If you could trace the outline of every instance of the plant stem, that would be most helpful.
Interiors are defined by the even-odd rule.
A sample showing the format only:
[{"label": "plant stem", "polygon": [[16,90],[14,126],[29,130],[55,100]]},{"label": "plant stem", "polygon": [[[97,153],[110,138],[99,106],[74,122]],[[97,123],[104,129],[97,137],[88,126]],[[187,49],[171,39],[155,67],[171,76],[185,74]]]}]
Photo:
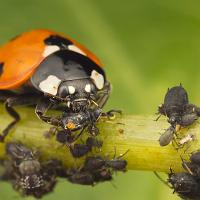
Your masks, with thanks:
[{"label": "plant stem", "polygon": [[[110,120],[105,119],[101,119],[97,126],[100,130],[100,133],[98,137],[104,141],[102,150],[99,154],[112,157],[116,148],[116,155],[122,154],[129,150],[127,154],[122,157],[128,161],[128,169],[145,170],[165,172],[169,172],[170,167],[175,171],[182,171],[181,162],[181,156],[184,158],[188,158],[189,154],[196,149],[197,149],[200,144],[198,141],[199,137],[197,134],[199,134],[200,127],[200,123],[195,123],[189,128],[182,129],[178,134],[179,136],[183,137],[189,133],[195,135],[196,139],[188,144],[186,144],[184,148],[177,150],[171,144],[165,147],[160,147],[158,142],[159,136],[169,126],[165,117],[161,117],[158,121],[155,121],[156,116],[150,116],[140,115],[142,116],[124,115],[118,116],[114,119]],[[0,158],[5,158],[5,144],[8,142],[20,142],[34,149],[37,149],[44,160],[55,158],[63,161],[66,167],[78,166],[82,164],[83,158],[79,159],[74,159],[69,152],[68,148],[66,146],[62,145],[56,141],[55,136],[48,139],[44,137],[44,132],[48,130],[50,126],[38,119],[35,114],[33,108],[21,108],[17,110],[21,116],[21,120],[10,133],[5,142],[4,143],[0,143]],[[2,105],[0,105],[0,130],[3,130],[12,119],[4,110]],[[85,137],[89,134],[88,133],[84,133]]]}]

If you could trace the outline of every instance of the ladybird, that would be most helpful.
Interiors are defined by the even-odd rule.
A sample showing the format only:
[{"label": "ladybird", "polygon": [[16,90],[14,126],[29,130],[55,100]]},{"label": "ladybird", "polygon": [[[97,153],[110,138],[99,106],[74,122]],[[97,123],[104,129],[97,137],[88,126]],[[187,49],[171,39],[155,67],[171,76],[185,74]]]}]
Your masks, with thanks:
[{"label": "ladybird", "polygon": [[[97,57],[82,45],[65,35],[47,30],[35,30],[28,32],[26,32],[16,37],[0,48],[0,100],[4,102],[6,111],[15,119],[3,130],[0,139],[2,142],[6,136],[13,127],[21,118],[14,108],[15,106],[26,105],[35,106],[35,112],[38,117],[45,122],[54,125],[55,120],[54,116],[49,116],[45,113],[51,109],[58,109],[61,107],[65,113],[73,113],[83,115],[90,109],[95,113],[97,109],[101,109],[108,100],[111,86],[107,79],[101,63]],[[72,124],[68,124],[69,128],[73,128]]]}]

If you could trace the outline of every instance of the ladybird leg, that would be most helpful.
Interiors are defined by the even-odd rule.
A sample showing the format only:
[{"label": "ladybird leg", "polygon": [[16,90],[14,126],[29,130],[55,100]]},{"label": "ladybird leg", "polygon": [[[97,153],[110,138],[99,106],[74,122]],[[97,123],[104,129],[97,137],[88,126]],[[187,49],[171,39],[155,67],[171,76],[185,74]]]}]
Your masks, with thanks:
[{"label": "ladybird leg", "polygon": [[36,107],[35,111],[38,117],[38,118],[47,123],[55,126],[59,126],[61,125],[61,121],[59,117],[55,117],[47,116],[45,114],[53,105],[51,101],[47,98],[42,98],[36,106]]},{"label": "ladybird leg", "polygon": [[112,110],[107,111],[109,112],[103,113],[102,114],[103,117],[107,117],[109,119],[114,119],[115,117],[115,113],[120,114],[121,116],[122,112],[121,110],[114,109],[110,109]]},{"label": "ladybird leg", "polygon": [[9,115],[13,117],[14,119],[2,132],[2,134],[0,134],[0,141],[3,142],[3,141],[8,134],[9,132],[13,127],[20,119],[20,117],[18,113],[17,113],[13,107],[15,106],[24,105],[31,105],[35,104],[35,102],[37,98],[36,96],[28,95],[30,96],[21,95],[19,96],[11,97],[7,99],[6,98],[5,104],[5,108]]},{"label": "ladybird leg", "polygon": [[103,108],[107,101],[109,97],[111,89],[111,84],[108,82],[107,82],[104,87],[103,91],[103,95],[102,96],[98,101],[99,102],[97,102],[99,107],[102,108]]},{"label": "ladybird leg", "polygon": [[14,94],[9,91],[5,90],[6,91],[0,91],[0,102],[4,102],[9,98],[18,96]]}]

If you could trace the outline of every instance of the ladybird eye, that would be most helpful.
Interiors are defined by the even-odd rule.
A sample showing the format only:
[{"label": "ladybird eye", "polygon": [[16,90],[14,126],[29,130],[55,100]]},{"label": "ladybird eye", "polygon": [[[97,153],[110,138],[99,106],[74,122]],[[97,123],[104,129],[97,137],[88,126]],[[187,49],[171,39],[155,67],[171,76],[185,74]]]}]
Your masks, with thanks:
[{"label": "ladybird eye", "polygon": [[58,95],[60,96],[58,97],[64,98],[69,95],[69,92],[67,87],[65,86],[61,86],[59,89]]}]

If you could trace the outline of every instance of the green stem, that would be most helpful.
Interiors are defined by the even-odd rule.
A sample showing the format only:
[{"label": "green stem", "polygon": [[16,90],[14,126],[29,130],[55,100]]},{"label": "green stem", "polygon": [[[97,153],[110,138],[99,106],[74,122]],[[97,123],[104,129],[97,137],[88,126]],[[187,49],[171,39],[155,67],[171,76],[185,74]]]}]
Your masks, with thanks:
[{"label": "green stem", "polygon": [[[198,149],[199,143],[197,134],[199,134],[200,124],[196,123],[189,128],[184,129],[179,133],[179,136],[183,137],[189,133],[196,135],[196,140],[187,145],[183,148],[177,151],[172,144],[165,147],[160,147],[158,141],[160,134],[164,132],[164,129],[168,128],[169,124],[166,122],[166,118],[163,117],[157,121],[155,121],[156,116],[147,116],[143,115],[139,116],[129,115],[123,115],[111,120],[102,119],[98,124],[100,131],[99,138],[101,138],[104,142],[102,150],[99,154],[113,156],[116,148],[117,155],[122,154],[128,150],[128,153],[124,157],[128,162],[128,169],[146,170],[168,172],[170,167],[175,171],[182,171],[180,155],[181,156],[186,159],[190,153],[196,149]],[[74,159],[71,155],[66,147],[56,142],[55,137],[48,139],[44,138],[44,132],[48,130],[50,126],[39,120],[36,116],[32,108],[20,108],[18,110],[22,119],[11,132],[6,139],[5,143],[10,142],[20,142],[30,147],[39,151],[41,156],[45,159],[58,158],[56,159],[62,160],[66,167],[77,165],[81,165],[83,159]],[[4,110],[2,105],[0,105],[0,130],[3,130],[12,119],[10,117]],[[5,158],[5,151],[4,153],[5,144],[1,142],[0,147],[0,158]],[[87,132],[83,134],[87,137]],[[183,152],[187,149],[187,152]]]}]

